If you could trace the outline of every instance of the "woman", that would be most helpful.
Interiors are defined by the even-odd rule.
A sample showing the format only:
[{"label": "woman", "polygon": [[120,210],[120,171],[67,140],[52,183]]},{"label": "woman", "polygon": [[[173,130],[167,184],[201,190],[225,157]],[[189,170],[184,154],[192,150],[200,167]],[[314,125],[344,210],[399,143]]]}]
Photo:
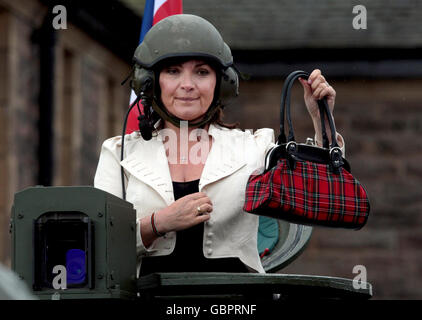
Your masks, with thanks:
[{"label": "woman", "polygon": [[[136,68],[133,88],[140,94],[144,73],[153,78],[154,110],[155,127],[152,139],[144,140],[138,131],[125,136],[125,159],[120,163],[121,136],[106,140],[103,144],[94,183],[95,187],[102,189],[118,196],[122,195],[120,180],[120,165],[125,169],[127,200],[133,203],[137,213],[137,251],[142,261],[141,274],[152,272],[181,271],[264,272],[257,249],[258,217],[242,211],[247,179],[251,173],[263,167],[265,155],[274,145],[274,132],[270,129],[260,129],[253,134],[236,129],[223,123],[221,119],[222,104],[226,98],[237,94],[237,79],[230,50],[214,27],[204,19],[191,15],[175,15],[162,20],[151,29],[135,53]],[[320,124],[316,100],[326,97],[332,112],[336,94],[333,88],[327,83],[319,70],[313,70],[308,81],[301,79],[306,105],[314,123],[317,143],[321,145]],[[342,137],[337,134],[340,146],[344,145]]]}]

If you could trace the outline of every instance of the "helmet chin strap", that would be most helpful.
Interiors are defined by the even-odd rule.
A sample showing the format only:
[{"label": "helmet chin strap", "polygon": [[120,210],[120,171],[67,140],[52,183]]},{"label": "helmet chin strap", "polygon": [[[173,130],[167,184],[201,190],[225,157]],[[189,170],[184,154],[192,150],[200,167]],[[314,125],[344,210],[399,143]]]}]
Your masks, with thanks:
[{"label": "helmet chin strap", "polygon": [[156,111],[163,120],[168,121],[174,125],[178,127],[180,127],[180,122],[183,121],[188,121],[188,127],[199,127],[209,122],[210,120],[218,110],[218,103],[214,103],[209,107],[207,111],[204,115],[202,119],[196,122],[194,121],[190,121],[179,118],[176,116],[168,112],[165,108],[161,108],[155,103],[153,103],[153,107],[154,111]]}]

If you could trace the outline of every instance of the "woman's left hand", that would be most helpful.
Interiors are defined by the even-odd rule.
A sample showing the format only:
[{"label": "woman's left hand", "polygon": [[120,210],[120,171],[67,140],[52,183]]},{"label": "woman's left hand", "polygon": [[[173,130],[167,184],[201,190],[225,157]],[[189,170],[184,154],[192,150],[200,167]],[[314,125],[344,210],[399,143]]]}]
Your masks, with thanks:
[{"label": "woman's left hand", "polygon": [[[299,79],[304,89],[304,98],[308,111],[312,118],[315,130],[316,136],[316,141],[317,145],[322,146],[322,134],[321,123],[319,109],[317,102],[325,97],[327,101],[330,111],[332,116],[335,103],[336,93],[333,87],[329,85],[325,78],[321,73],[320,69],[315,69],[310,75],[307,81],[299,77]],[[328,121],[329,120],[325,119],[325,125],[328,137],[329,143],[332,144],[331,137],[331,132]],[[339,145],[342,143],[338,141]]]},{"label": "woman's left hand", "polygon": [[313,120],[319,120],[320,118],[317,100],[320,100],[326,97],[331,113],[333,113],[335,102],[336,92],[333,87],[329,85],[325,78],[321,73],[320,69],[314,69],[307,80],[300,78],[299,79],[304,89],[304,97],[305,103],[310,114]]}]

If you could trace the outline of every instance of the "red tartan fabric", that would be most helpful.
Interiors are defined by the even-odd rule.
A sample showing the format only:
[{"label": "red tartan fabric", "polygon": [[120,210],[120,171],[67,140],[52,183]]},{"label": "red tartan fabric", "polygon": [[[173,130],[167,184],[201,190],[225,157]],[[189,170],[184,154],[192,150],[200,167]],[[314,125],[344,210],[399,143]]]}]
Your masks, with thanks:
[{"label": "red tartan fabric", "polygon": [[244,210],[248,212],[303,224],[350,228],[359,229],[365,225],[368,217],[370,208],[368,196],[362,185],[345,169],[341,168],[339,175],[331,172],[329,165],[301,161],[297,161],[293,171],[288,168],[286,159],[281,159],[278,164],[266,173],[259,175],[251,175],[248,181],[245,196]]}]

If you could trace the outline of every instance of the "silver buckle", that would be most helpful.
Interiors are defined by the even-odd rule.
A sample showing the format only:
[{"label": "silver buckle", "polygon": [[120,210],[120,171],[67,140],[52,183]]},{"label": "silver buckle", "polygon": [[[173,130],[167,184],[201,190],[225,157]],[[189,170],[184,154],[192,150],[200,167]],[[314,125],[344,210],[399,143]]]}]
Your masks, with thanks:
[{"label": "silver buckle", "polygon": [[297,143],[295,141],[291,141],[287,143],[286,147],[286,151],[289,151],[291,145],[295,146],[294,147],[294,149],[292,151],[297,149]]},{"label": "silver buckle", "polygon": [[335,152],[339,154],[341,156],[342,156],[342,152],[340,147],[335,147],[331,148],[329,152],[331,158],[332,153]]}]

